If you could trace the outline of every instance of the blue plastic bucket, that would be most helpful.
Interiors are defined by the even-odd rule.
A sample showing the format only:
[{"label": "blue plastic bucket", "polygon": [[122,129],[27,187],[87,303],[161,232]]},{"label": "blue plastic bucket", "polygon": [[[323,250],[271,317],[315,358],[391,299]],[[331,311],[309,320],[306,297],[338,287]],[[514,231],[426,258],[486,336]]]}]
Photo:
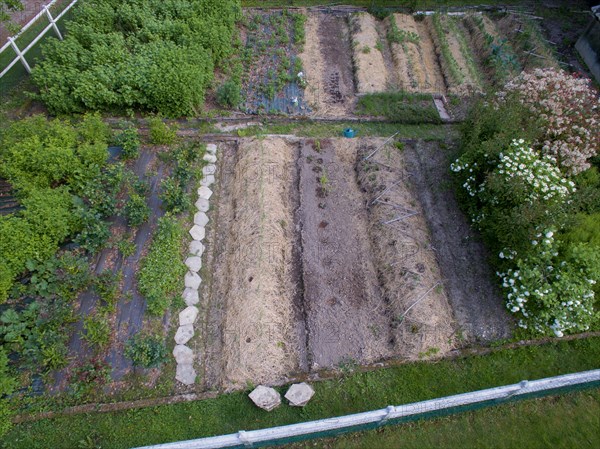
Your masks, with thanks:
[{"label": "blue plastic bucket", "polygon": [[351,128],[348,128],[344,129],[343,133],[346,138],[351,138],[355,137],[355,130]]}]

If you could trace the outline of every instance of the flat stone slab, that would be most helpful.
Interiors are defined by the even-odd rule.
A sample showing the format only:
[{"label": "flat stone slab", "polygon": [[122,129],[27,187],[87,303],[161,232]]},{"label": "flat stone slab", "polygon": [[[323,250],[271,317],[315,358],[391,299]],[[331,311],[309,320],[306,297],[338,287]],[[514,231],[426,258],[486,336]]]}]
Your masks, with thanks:
[{"label": "flat stone slab", "polygon": [[199,313],[198,307],[193,306],[189,306],[179,313],[179,322],[180,326],[192,325],[196,319]]},{"label": "flat stone slab", "polygon": [[198,196],[207,200],[209,200],[213,193],[211,189],[205,186],[201,186],[198,190]]},{"label": "flat stone slab", "polygon": [[199,272],[202,267],[202,260],[201,258],[196,256],[191,256],[193,257],[188,257],[185,261],[185,265],[188,267],[191,272],[195,272],[195,273]]},{"label": "flat stone slab", "polygon": [[216,171],[216,165],[214,164],[210,164],[203,167],[202,172],[204,176],[209,175],[215,175]]},{"label": "flat stone slab", "polygon": [[209,218],[205,212],[196,212],[194,216],[194,223],[199,226],[205,227],[208,223],[209,222]]},{"label": "flat stone slab", "polygon": [[173,351],[173,355],[176,360],[177,364],[192,364],[194,360],[194,355],[193,351],[189,347],[182,345],[176,345]]},{"label": "flat stone slab", "polygon": [[277,407],[281,404],[281,398],[278,392],[272,388],[261,385],[255,388],[249,395],[249,397],[258,407],[267,411],[270,411]]},{"label": "flat stone slab", "polygon": [[204,176],[200,182],[201,186],[211,187],[210,186],[215,183],[215,176],[213,175],[204,175]]},{"label": "flat stone slab", "polygon": [[189,253],[196,256],[201,257],[204,251],[204,246],[201,242],[193,239],[189,246]]},{"label": "flat stone slab", "polygon": [[192,323],[187,325],[183,325],[179,327],[174,338],[176,343],[179,345],[185,345],[194,335],[194,329]]},{"label": "flat stone slab", "polygon": [[202,281],[200,277],[197,273],[191,272],[186,273],[184,280],[185,286],[185,287],[191,289],[198,290],[199,287]]},{"label": "flat stone slab", "polygon": [[176,371],[176,380],[186,385],[191,385],[195,383],[196,373],[194,369],[192,363],[188,364],[178,364]]},{"label": "flat stone slab", "polygon": [[197,289],[187,288],[186,288],[182,294],[182,298],[188,307],[189,306],[194,305],[199,303],[199,294]]},{"label": "flat stone slab", "polygon": [[208,162],[211,163],[216,163],[217,159],[216,155],[208,153],[203,156],[203,160]]},{"label": "flat stone slab", "polygon": [[206,148],[206,151],[209,153],[214,155],[217,151],[217,145],[215,144],[208,144]]},{"label": "flat stone slab", "polygon": [[193,240],[200,241],[202,241],[205,237],[205,228],[201,226],[195,225],[189,230],[190,235],[192,236]]},{"label": "flat stone slab", "polygon": [[294,384],[290,387],[285,395],[285,397],[289,402],[291,406],[297,406],[301,407],[306,405],[315,393],[312,387],[306,383],[302,382],[304,383]]},{"label": "flat stone slab", "polygon": [[199,211],[206,212],[209,210],[209,203],[208,199],[204,198],[200,198],[196,201],[195,206]]}]

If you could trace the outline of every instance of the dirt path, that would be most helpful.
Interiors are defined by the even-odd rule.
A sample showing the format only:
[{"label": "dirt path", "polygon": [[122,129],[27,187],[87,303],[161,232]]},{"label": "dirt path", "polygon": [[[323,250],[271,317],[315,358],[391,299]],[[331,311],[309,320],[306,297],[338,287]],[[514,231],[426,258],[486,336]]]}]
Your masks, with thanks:
[{"label": "dirt path", "polygon": [[503,300],[494,282],[494,274],[487,262],[488,254],[483,244],[471,228],[467,219],[460,210],[450,186],[449,163],[450,151],[444,151],[435,143],[420,142],[406,152],[409,170],[416,186],[419,198],[432,235],[432,241],[445,283],[455,317],[467,342],[486,342],[509,337],[512,329],[512,321],[504,307]]},{"label": "dirt path", "polygon": [[376,272],[372,262],[367,229],[367,218],[361,193],[356,182],[354,167],[357,141],[330,139],[320,141],[320,145],[307,141],[301,146],[301,156],[298,162],[300,173],[300,214],[302,225],[304,296],[307,320],[309,359],[312,369],[337,366],[344,363],[367,363],[391,356],[388,344],[389,319],[386,314],[386,306],[379,291]]}]

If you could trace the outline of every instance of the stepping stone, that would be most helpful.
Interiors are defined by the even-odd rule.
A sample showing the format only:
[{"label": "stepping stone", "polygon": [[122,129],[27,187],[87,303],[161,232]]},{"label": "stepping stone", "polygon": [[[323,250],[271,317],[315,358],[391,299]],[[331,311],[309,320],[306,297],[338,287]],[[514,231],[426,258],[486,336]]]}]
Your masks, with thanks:
[{"label": "stepping stone", "polygon": [[289,402],[291,406],[297,406],[302,407],[306,405],[315,393],[312,387],[306,383],[302,382],[304,383],[294,384],[290,387],[285,395],[285,397]]},{"label": "stepping stone", "polygon": [[280,396],[278,392],[272,388],[260,385],[256,388],[249,394],[249,398],[260,408],[269,411],[277,407],[281,404],[281,400]]},{"label": "stepping stone", "polygon": [[208,215],[204,212],[197,212],[194,216],[194,224],[198,225],[199,226],[204,227],[208,224],[209,220]]},{"label": "stepping stone", "polygon": [[201,186],[198,190],[198,194],[200,198],[205,198],[203,199],[209,200],[213,193],[211,189],[205,186]]},{"label": "stepping stone", "polygon": [[182,345],[176,345],[173,351],[173,355],[176,360],[177,364],[192,364],[194,360],[194,355],[193,351],[189,347]]},{"label": "stepping stone", "polygon": [[208,166],[203,167],[202,172],[204,176],[210,175],[214,175],[216,172],[216,165],[212,164],[206,165]]},{"label": "stepping stone", "polygon": [[208,153],[203,156],[203,160],[208,162],[210,163],[214,163],[217,161],[217,157],[213,154]]},{"label": "stepping stone", "polygon": [[182,298],[188,307],[199,303],[199,294],[197,289],[187,288],[186,288],[182,294]]},{"label": "stepping stone", "polygon": [[214,155],[215,154],[216,154],[217,149],[217,145],[215,144],[208,144],[206,150],[209,153]]},{"label": "stepping stone", "polygon": [[192,363],[188,364],[178,364],[176,371],[176,380],[186,385],[191,385],[195,383],[196,373],[194,369]]},{"label": "stepping stone", "polygon": [[205,237],[205,228],[197,225],[194,225],[190,230],[189,232],[193,239],[194,240],[198,241],[202,241]]},{"label": "stepping stone", "polygon": [[203,212],[207,212],[209,209],[209,203],[208,199],[203,198],[199,198],[196,202],[195,205],[198,210]]},{"label": "stepping stone", "polygon": [[179,345],[184,345],[194,336],[194,332],[193,325],[189,324],[190,325],[184,325],[179,327],[174,338],[176,343]]},{"label": "stepping stone", "polygon": [[202,186],[211,187],[209,186],[215,183],[215,179],[214,175],[204,175],[204,176],[200,183]]},{"label": "stepping stone", "polygon": [[187,288],[189,288],[197,291],[202,281],[200,277],[197,273],[191,272],[186,273],[184,280],[185,286]]},{"label": "stepping stone", "polygon": [[189,246],[189,250],[190,254],[200,257],[201,257],[204,251],[204,246],[201,242],[193,239]]},{"label": "stepping stone", "polygon": [[180,326],[192,325],[196,319],[199,313],[198,307],[193,306],[189,306],[179,313],[179,322]]},{"label": "stepping stone", "polygon": [[188,257],[185,261],[185,265],[188,267],[191,272],[195,272],[195,273],[199,272],[202,266],[202,262],[201,258],[196,256],[191,256],[193,257]]}]

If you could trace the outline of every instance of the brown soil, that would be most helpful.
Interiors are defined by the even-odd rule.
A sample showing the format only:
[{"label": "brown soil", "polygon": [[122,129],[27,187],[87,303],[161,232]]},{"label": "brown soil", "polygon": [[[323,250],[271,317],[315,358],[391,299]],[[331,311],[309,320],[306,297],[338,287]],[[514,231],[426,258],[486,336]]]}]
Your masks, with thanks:
[{"label": "brown soil", "polygon": [[460,210],[451,188],[449,170],[451,151],[443,150],[438,143],[420,142],[409,148],[406,154],[407,163],[432,235],[432,241],[455,317],[460,327],[462,336],[467,342],[480,341],[486,342],[509,337],[512,329],[512,321],[503,305],[503,300],[495,283],[494,275],[487,262],[489,256],[482,242],[471,228],[468,220]]},{"label": "brown soil", "polygon": [[352,32],[353,57],[356,71],[357,83],[357,89],[359,93],[370,93],[386,91],[391,80],[388,74],[384,58],[381,52],[376,48],[379,38],[377,27],[376,19],[368,13],[361,12],[354,15],[351,20]]},{"label": "brown soil", "polygon": [[420,37],[418,56],[414,55],[418,65],[423,68],[416,71],[416,75],[421,76],[418,78],[419,86],[422,86],[423,92],[442,93],[446,93],[446,85],[438,57],[436,56],[434,43],[425,22],[421,21],[416,23],[417,30]]},{"label": "brown soil", "polygon": [[405,358],[421,358],[427,355],[442,355],[451,350],[455,325],[444,286],[445,282],[440,272],[425,219],[408,174],[403,154],[390,144],[384,147],[367,160],[362,159],[381,146],[385,139],[372,140],[359,153],[358,171],[360,184],[365,192],[365,203],[369,205],[369,231],[383,293],[388,306],[391,320],[390,339],[395,354]]},{"label": "brown soil", "polygon": [[367,218],[361,193],[355,177],[354,165],[358,140],[329,139],[320,141],[320,151],[317,145],[307,141],[301,147],[301,156],[298,162],[300,173],[300,203],[299,218],[301,223],[303,263],[304,297],[307,322],[309,361],[312,369],[337,366],[344,363],[368,363],[392,355],[388,345],[389,320],[386,314],[386,306],[379,291],[376,271],[372,261],[367,225]]},{"label": "brown soil", "polygon": [[295,332],[293,300],[295,288],[292,279],[293,228],[292,187],[295,154],[292,147],[283,140],[275,138],[263,140],[253,139],[243,141],[237,154],[231,188],[233,217],[225,249],[226,264],[224,272],[216,272],[215,276],[223,276],[228,280],[222,293],[226,306],[222,355],[225,365],[225,387],[243,387],[248,379],[258,383],[271,383],[296,370],[298,363],[299,343]]}]

